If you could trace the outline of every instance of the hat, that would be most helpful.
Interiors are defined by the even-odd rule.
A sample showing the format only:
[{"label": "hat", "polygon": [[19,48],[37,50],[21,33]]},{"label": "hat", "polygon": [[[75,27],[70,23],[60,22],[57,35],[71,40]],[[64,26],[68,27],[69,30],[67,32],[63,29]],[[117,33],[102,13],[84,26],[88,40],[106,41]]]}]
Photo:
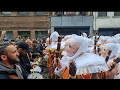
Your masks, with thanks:
[{"label": "hat", "polygon": [[19,42],[17,47],[20,48],[21,48],[29,52],[29,47],[27,43],[23,42]]}]

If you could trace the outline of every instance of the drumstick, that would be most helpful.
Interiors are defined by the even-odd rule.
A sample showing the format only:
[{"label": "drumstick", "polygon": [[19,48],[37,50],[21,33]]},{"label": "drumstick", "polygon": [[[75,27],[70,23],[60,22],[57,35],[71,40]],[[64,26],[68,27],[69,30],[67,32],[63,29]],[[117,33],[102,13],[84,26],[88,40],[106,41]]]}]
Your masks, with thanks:
[{"label": "drumstick", "polygon": [[35,66],[33,66],[33,74],[35,77],[35,79],[37,79],[37,75],[35,75],[35,70],[34,72]]}]

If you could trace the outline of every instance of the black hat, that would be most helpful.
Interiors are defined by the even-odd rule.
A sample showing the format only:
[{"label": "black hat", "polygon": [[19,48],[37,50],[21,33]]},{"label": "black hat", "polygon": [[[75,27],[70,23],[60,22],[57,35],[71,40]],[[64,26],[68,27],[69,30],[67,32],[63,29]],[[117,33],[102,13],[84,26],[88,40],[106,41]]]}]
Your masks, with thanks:
[{"label": "black hat", "polygon": [[17,48],[21,48],[29,52],[29,45],[27,43],[23,42],[19,42]]}]

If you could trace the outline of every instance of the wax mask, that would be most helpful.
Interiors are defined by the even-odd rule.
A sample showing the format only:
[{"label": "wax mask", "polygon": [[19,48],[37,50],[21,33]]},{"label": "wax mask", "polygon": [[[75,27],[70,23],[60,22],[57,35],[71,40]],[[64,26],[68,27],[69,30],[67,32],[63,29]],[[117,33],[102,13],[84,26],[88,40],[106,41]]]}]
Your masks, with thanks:
[{"label": "wax mask", "polygon": [[103,57],[106,57],[108,55],[109,49],[107,46],[102,46],[100,47],[101,51],[100,52]]},{"label": "wax mask", "polygon": [[71,57],[77,52],[80,47],[79,43],[78,45],[77,43],[78,42],[76,42],[72,39],[70,39],[66,41],[65,46],[64,48],[67,53],[67,56]]}]

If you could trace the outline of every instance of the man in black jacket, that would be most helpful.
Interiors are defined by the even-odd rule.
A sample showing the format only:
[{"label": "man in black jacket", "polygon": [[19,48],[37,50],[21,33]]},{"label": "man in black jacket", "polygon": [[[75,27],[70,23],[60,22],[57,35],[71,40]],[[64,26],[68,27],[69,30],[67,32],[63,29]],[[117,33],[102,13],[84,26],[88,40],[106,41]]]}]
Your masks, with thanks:
[{"label": "man in black jacket", "polygon": [[24,68],[25,66],[25,70],[26,69],[28,73],[30,73],[30,69],[32,69],[32,67],[30,61],[29,51],[29,47],[27,43],[23,42],[19,42],[17,47],[18,49],[18,51],[20,55],[19,56],[20,62],[23,66]]}]

